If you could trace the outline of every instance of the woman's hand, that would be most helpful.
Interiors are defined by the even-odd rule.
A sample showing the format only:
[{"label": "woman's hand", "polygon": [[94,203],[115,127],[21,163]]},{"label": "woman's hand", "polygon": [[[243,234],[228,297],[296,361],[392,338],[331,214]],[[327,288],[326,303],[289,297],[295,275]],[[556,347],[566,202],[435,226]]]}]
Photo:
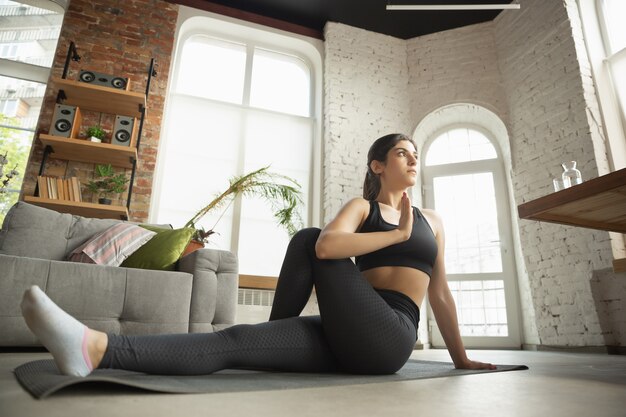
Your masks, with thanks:
[{"label": "woman's hand", "polygon": [[473,361],[468,359],[459,365],[455,365],[456,370],[457,369],[475,369],[473,370],[481,369],[485,369],[494,370],[498,368],[494,365],[490,363],[486,363],[475,361]]},{"label": "woman's hand", "polygon": [[411,202],[406,192],[404,192],[401,201],[401,213],[399,221],[398,230],[402,231],[402,236],[404,240],[408,240],[411,235],[413,224],[413,211],[411,206]]}]

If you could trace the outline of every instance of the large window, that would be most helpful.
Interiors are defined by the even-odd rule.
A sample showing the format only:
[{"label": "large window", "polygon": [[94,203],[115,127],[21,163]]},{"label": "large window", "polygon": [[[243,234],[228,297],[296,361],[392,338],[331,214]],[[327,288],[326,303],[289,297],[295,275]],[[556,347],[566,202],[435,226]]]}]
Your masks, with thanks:
[{"label": "large window", "polygon": [[[52,63],[64,13],[55,3],[43,1],[38,2],[39,6],[48,8],[40,8],[14,1],[0,0],[0,160],[8,162],[2,166],[0,184],[0,223],[4,218],[7,211],[18,199],[35,130],[40,111],[50,67]],[[15,169],[19,174],[3,185],[7,179],[6,175]]]},{"label": "large window", "polygon": [[[181,29],[165,115],[155,196],[150,220],[180,227],[200,208],[228,187],[228,179],[270,165],[270,171],[291,177],[301,185],[304,203],[301,214],[306,223],[310,222],[315,124],[313,92],[314,80],[312,67],[305,57],[266,43],[261,44],[252,39],[231,38],[208,32],[186,33]],[[240,274],[277,277],[289,238],[288,233],[277,225],[270,207],[264,200],[246,197],[205,217],[200,226],[218,232],[211,236],[210,247],[233,251],[238,255]]]},{"label": "large window", "polygon": [[626,119],[626,113],[625,109],[626,103],[626,27],[624,24],[624,18],[626,15],[626,1],[622,0],[602,0],[599,5],[601,12],[599,15],[605,49],[606,61],[614,87],[623,120]]},{"label": "large window", "polygon": [[[456,304],[460,329],[466,345],[476,347],[516,346],[519,338],[515,308],[506,308],[515,305],[514,298],[516,297],[513,260],[510,252],[511,244],[511,227],[506,215],[508,211],[504,174],[498,152],[493,142],[481,129],[460,125],[447,127],[428,141],[422,170],[426,189],[426,205],[435,209],[441,216],[444,222],[446,239],[445,256],[447,279]],[[438,333],[433,332],[433,345],[441,344],[442,340]]]}]

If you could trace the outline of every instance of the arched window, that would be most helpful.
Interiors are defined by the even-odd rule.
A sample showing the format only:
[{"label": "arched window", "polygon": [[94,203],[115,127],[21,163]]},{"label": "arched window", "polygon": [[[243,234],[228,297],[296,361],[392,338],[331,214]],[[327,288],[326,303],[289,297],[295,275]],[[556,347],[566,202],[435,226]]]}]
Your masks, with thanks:
[{"label": "arched window", "polygon": [[[8,210],[18,200],[29,155],[56,47],[60,32],[64,11],[56,2],[41,0],[36,3],[38,8],[24,2],[0,0],[0,78],[0,224]],[[8,181],[6,175],[15,168],[19,173]]]},{"label": "arched window", "polygon": [[[515,269],[512,253],[511,225],[507,215],[508,203],[503,165],[499,150],[484,129],[467,125],[453,125],[445,128],[434,134],[425,144],[422,172],[425,191],[425,205],[437,211],[443,219],[446,239],[445,254],[447,279],[456,303],[461,333],[467,345],[477,347],[519,346],[519,335],[515,308],[506,307],[516,305]],[[442,340],[438,333],[433,333],[433,345],[437,346]]]},{"label": "arched window", "polygon": [[[217,20],[206,17],[195,17],[182,25],[179,34],[166,110],[151,216],[151,222],[170,223],[179,227],[218,193],[226,190],[229,179],[271,164],[270,171],[285,175],[298,181],[302,188],[304,206],[301,215],[307,225],[312,224],[314,192],[312,185],[315,176],[314,149],[318,134],[315,95],[316,87],[315,68],[304,53],[272,43],[272,34],[268,32],[263,38],[241,35],[248,28],[229,22],[232,33],[212,31]],[[199,226],[217,231],[211,238],[210,247],[230,250],[238,255],[240,274],[260,276],[278,276],[289,238],[286,231],[278,226],[270,207],[264,200],[246,196],[228,207],[206,216]]]},{"label": "arched window", "polygon": [[597,4],[599,10],[598,17],[601,30],[605,53],[605,61],[610,74],[610,81],[613,85],[622,118],[623,123],[626,119],[626,27],[624,24],[624,18],[626,15],[626,1],[622,0],[600,0]]}]

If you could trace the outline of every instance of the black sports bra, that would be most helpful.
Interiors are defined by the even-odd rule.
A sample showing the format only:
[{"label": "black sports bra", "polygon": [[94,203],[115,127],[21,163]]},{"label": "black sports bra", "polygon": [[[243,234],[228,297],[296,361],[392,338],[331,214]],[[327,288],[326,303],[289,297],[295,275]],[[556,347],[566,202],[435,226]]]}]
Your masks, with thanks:
[{"label": "black sports bra", "polygon": [[[438,249],[433,231],[421,212],[413,206],[414,221],[411,236],[407,241],[385,247],[370,253],[355,257],[356,266],[362,271],[382,266],[405,266],[420,270],[431,276]],[[399,226],[387,222],[382,218],[378,201],[370,201],[370,213],[357,233],[364,233],[393,230]]]}]

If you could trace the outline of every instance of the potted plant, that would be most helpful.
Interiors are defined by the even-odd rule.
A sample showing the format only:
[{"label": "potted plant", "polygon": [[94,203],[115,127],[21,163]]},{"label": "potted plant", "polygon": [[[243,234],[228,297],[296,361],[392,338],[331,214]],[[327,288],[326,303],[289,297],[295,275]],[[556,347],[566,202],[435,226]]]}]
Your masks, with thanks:
[{"label": "potted plant", "polygon": [[207,243],[210,235],[214,233],[214,227],[208,230],[196,226],[197,222],[208,213],[222,207],[227,203],[231,204],[238,195],[247,196],[258,196],[270,203],[274,211],[274,215],[279,225],[285,228],[291,237],[301,226],[302,222],[297,208],[302,201],[300,186],[295,180],[280,174],[268,172],[269,165],[242,176],[235,176],[230,179],[228,189],[221,193],[216,194],[212,200],[195,214],[184,226],[194,228],[195,232],[192,238],[192,242],[184,254],[192,252],[192,247],[201,248]]},{"label": "potted plant", "polygon": [[110,163],[109,165],[96,165],[95,172],[96,178],[88,182],[87,187],[90,191],[99,196],[98,202],[101,204],[111,204],[111,201],[108,197],[112,194],[122,193],[125,189],[125,185],[128,181],[128,180],[123,173],[116,175]]},{"label": "potted plant", "polygon": [[86,132],[87,137],[93,142],[102,142],[106,135],[105,131],[99,125],[95,125],[88,128]]}]

